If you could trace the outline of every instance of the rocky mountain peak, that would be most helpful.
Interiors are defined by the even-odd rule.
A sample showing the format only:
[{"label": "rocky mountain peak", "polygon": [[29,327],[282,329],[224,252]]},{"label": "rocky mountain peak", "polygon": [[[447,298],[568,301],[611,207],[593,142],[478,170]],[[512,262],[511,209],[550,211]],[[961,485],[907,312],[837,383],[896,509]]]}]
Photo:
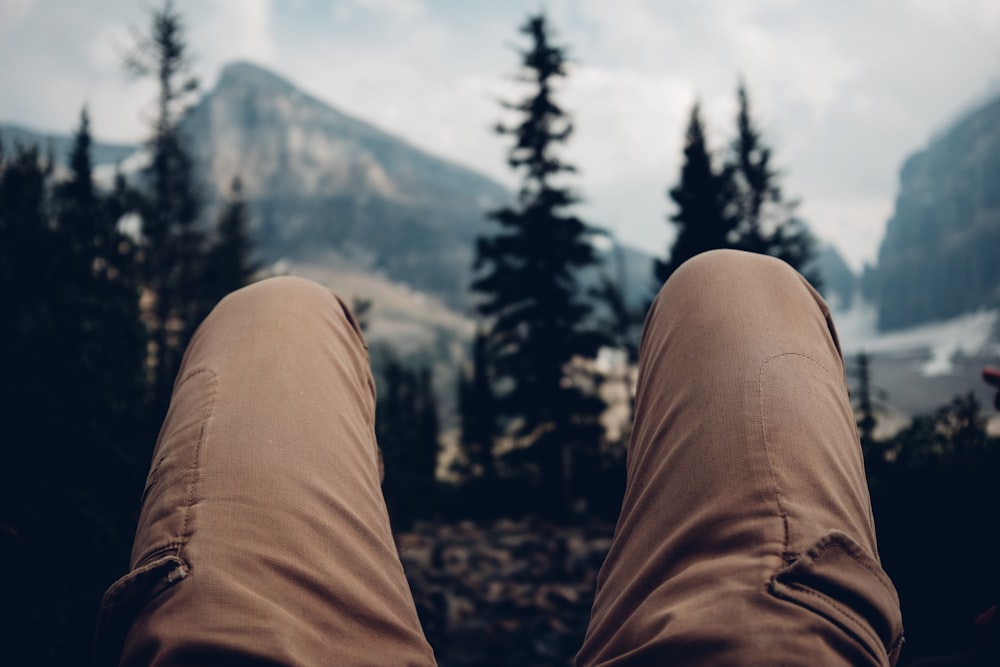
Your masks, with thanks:
[{"label": "rocky mountain peak", "polygon": [[979,308],[1000,306],[1000,264],[997,260],[1000,246],[1000,121],[1000,96],[965,115],[932,140],[926,148],[907,159],[901,170],[899,194],[879,252],[878,267],[868,279],[867,290],[874,296],[879,308],[879,325],[883,330],[903,328],[930,321],[946,319]]},{"label": "rocky mountain peak", "polygon": [[216,85],[191,112],[184,122],[195,150],[212,183],[225,184],[235,176],[240,176],[250,197],[269,195],[312,197],[352,191],[394,199],[407,198],[407,183],[398,183],[398,174],[389,174],[378,148],[389,139],[370,126],[349,117],[297,88],[275,74],[250,63],[242,62],[225,67]]},{"label": "rocky mountain peak", "polygon": [[182,123],[196,165],[214,194],[225,194],[233,177],[240,177],[254,218],[259,246],[265,260],[296,259],[332,251],[368,269],[380,271],[392,279],[441,296],[451,304],[464,304],[471,267],[473,240],[485,227],[484,209],[498,207],[511,196],[501,185],[468,169],[426,153],[403,140],[340,111],[266,69],[243,61],[226,66],[215,85],[188,113]]}]

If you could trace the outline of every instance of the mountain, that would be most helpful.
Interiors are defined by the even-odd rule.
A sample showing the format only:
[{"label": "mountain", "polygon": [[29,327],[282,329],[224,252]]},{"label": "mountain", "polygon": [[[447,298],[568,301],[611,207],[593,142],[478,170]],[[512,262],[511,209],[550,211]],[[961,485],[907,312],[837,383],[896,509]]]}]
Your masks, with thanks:
[{"label": "mountain", "polygon": [[965,115],[923,149],[907,159],[900,173],[900,187],[893,216],[889,222],[880,248],[877,268],[866,276],[865,291],[877,301],[879,327],[883,330],[894,330],[1000,304],[1000,101],[999,97]]},{"label": "mountain", "polygon": [[[18,146],[26,146],[36,145],[46,152],[50,146],[57,165],[66,165],[73,147],[74,139],[70,133],[50,133],[29,129],[20,125],[0,123],[0,140],[6,152]],[[91,148],[91,159],[94,165],[114,165],[122,162],[136,151],[136,146],[129,144],[104,143],[95,141]]]},{"label": "mountain", "polygon": [[820,278],[821,284],[820,290],[833,310],[845,310],[851,307],[858,284],[858,279],[835,246],[828,244],[823,244],[818,247],[816,255],[803,267],[803,273],[810,275],[816,275]]},{"label": "mountain", "polygon": [[[472,333],[470,286],[476,237],[492,232],[485,213],[510,201],[513,195],[500,184],[466,168],[431,155],[367,123],[344,114],[269,71],[241,61],[223,68],[216,85],[182,118],[182,129],[211,203],[226,193],[234,176],[240,178],[249,206],[259,251],[265,261],[281,270],[309,277],[333,288],[346,300],[365,299],[373,303],[367,336],[376,368],[386,354],[432,368],[445,415],[453,411],[450,402]],[[600,252],[608,259],[600,271],[625,284],[631,304],[643,303],[649,297],[652,258],[638,250],[609,245]],[[597,274],[582,277],[583,286],[597,284]]]},{"label": "mountain", "polygon": [[235,63],[223,69],[216,87],[188,112],[182,125],[198,166],[216,194],[226,192],[233,177],[239,176],[254,214],[259,246],[265,260],[291,259],[305,262],[332,250],[353,267],[386,274],[391,279],[437,295],[456,308],[465,305],[475,237],[485,231],[484,212],[505,203],[511,196],[501,185],[470,170],[428,154],[368,124],[341,113],[270,72],[249,63]]},{"label": "mountain", "polygon": [[[436,296],[459,313],[468,310],[475,238],[491,231],[485,213],[510,201],[513,196],[503,186],[471,170],[423,152],[400,139],[337,110],[263,68],[243,61],[224,67],[217,84],[186,115],[181,124],[198,167],[213,199],[227,192],[232,178],[239,176],[253,213],[259,247],[265,261],[288,260],[295,264],[331,261],[346,269],[383,275],[390,280]],[[646,291],[651,259],[637,250],[622,250],[632,303],[641,301],[640,290]]]}]

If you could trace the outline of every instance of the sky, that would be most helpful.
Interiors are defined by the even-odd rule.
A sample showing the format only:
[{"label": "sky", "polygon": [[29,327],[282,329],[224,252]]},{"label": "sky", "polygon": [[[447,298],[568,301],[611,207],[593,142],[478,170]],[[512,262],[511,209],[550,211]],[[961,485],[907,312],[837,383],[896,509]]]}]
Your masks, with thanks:
[{"label": "sky", "polygon": [[[204,90],[210,90],[222,65],[240,58],[267,67],[340,110],[363,119],[423,149],[482,172],[513,188],[518,181],[503,159],[509,140],[491,132],[503,115],[499,101],[525,95],[513,77],[519,67],[520,25],[529,14],[544,8],[555,31],[554,42],[566,46],[572,65],[556,96],[574,119],[575,133],[562,155],[580,171],[571,181],[584,199],[577,212],[590,223],[613,230],[621,240],[657,255],[665,253],[673,233],[667,189],[678,181],[685,127],[695,99],[702,104],[711,148],[721,155],[733,136],[738,78],[746,80],[754,115],[773,150],[785,195],[800,201],[798,211],[821,240],[835,244],[855,270],[875,260],[886,222],[891,218],[901,163],[962,114],[1000,91],[1000,3],[995,0],[374,0],[174,0],[184,19],[195,68]],[[45,131],[71,132],[82,104],[88,104],[97,140],[139,142],[148,131],[155,91],[149,83],[128,79],[121,66],[122,56],[148,26],[150,13],[160,0],[0,0],[0,119]]]}]

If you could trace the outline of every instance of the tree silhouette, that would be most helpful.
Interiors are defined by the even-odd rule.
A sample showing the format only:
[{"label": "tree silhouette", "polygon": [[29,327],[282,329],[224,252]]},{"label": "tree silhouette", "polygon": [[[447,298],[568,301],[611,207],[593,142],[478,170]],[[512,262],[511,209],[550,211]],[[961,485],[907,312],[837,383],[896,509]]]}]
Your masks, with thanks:
[{"label": "tree silhouette", "polygon": [[522,68],[519,78],[532,88],[525,100],[503,106],[518,113],[521,120],[513,126],[498,125],[497,132],[514,137],[507,164],[523,174],[516,204],[492,212],[489,217],[502,228],[492,236],[478,238],[475,269],[479,272],[471,287],[483,297],[477,308],[488,319],[487,350],[496,374],[498,410],[511,428],[511,434],[530,450],[524,453],[529,467],[536,469],[544,496],[553,509],[566,506],[571,451],[580,438],[576,435],[574,417],[584,411],[582,390],[566,382],[566,368],[573,358],[593,356],[600,339],[584,326],[591,307],[580,298],[575,274],[579,269],[597,263],[585,223],[567,211],[578,199],[570,189],[556,183],[557,176],[575,171],[556,154],[556,148],[570,138],[573,127],[565,111],[555,102],[553,85],[566,74],[566,51],[550,42],[550,28],[544,14],[530,16],[519,30],[530,39],[530,47],[520,52]]},{"label": "tree silhouette", "polygon": [[138,317],[138,296],[128,240],[117,231],[118,203],[95,190],[91,176],[89,119],[83,111],[66,180],[53,184],[51,164],[41,159],[37,148],[21,148],[9,156],[0,149],[0,334],[0,417],[5,425],[0,472],[0,567],[19,576],[8,579],[1,599],[10,639],[0,644],[0,664],[74,664],[90,661],[95,613],[105,586],[127,566],[128,544],[134,530],[134,512],[144,476],[147,452],[133,450],[144,415],[142,392],[145,334]]},{"label": "tree silhouette", "polygon": [[232,182],[229,196],[224,203],[216,225],[216,239],[208,251],[206,261],[204,287],[206,294],[205,305],[211,306],[231,292],[249,283],[261,265],[253,259],[254,243],[249,231],[250,221],[240,179],[236,177]]},{"label": "tree silhouette", "polygon": [[692,109],[685,136],[684,157],[679,183],[668,191],[678,210],[669,219],[677,226],[678,230],[667,261],[655,260],[654,273],[657,285],[661,284],[686,260],[702,252],[713,249],[731,247],[733,232],[737,223],[731,212],[732,188],[733,183],[729,166],[715,169],[708,147],[699,106],[696,102]]},{"label": "tree silhouette", "polygon": [[[996,566],[997,537],[994,528],[1000,512],[1000,440],[989,437],[979,403],[971,393],[957,398],[930,414],[919,415],[893,437],[877,443],[877,449],[887,453],[876,466],[866,466],[876,526],[879,531],[879,556],[899,593],[908,636],[904,657],[911,661],[931,656],[951,655],[949,659],[935,659],[932,664],[997,664],[996,622],[977,631],[972,621],[1000,601],[1000,578]],[[955,563],[956,567],[941,568],[941,563]]]},{"label": "tree silhouette", "polygon": [[411,369],[405,366],[390,352],[385,360],[376,410],[376,435],[384,462],[383,492],[394,524],[398,527],[405,527],[417,518],[426,518],[436,509],[437,493],[436,473],[439,451],[439,421],[436,395],[433,388],[431,371],[427,368]]},{"label": "tree silhouette", "polygon": [[729,162],[725,170],[732,180],[730,189],[733,213],[736,225],[732,240],[733,247],[752,252],[775,256],[789,263],[793,268],[800,269],[814,254],[814,239],[804,223],[793,215],[798,202],[785,199],[778,181],[779,174],[771,163],[772,151],[764,142],[761,132],[751,117],[750,104],[745,84],[742,80],[738,86],[737,134],[731,146]]},{"label": "tree silhouette", "polygon": [[137,204],[142,223],[141,255],[144,285],[153,302],[147,314],[155,358],[150,370],[153,402],[165,407],[185,344],[197,323],[198,316],[207,310],[202,278],[205,238],[197,224],[202,208],[193,177],[191,159],[179,126],[181,115],[197,88],[197,81],[192,75],[183,23],[172,2],[168,0],[161,9],[153,11],[149,35],[140,38],[125,62],[128,71],[136,77],[152,77],[158,85],[157,113],[147,145],[152,157],[143,174],[143,188]]},{"label": "tree silhouette", "polygon": [[873,389],[871,384],[870,369],[870,356],[862,351],[857,357],[857,395],[856,402],[859,415],[857,423],[860,441],[863,449],[867,452],[872,446],[874,442],[874,433],[877,423],[874,406]]},{"label": "tree silhouette", "polygon": [[496,478],[496,474],[493,450],[497,434],[497,418],[492,375],[486,348],[487,340],[482,330],[477,330],[473,343],[471,367],[460,374],[459,381],[459,412],[462,452],[464,458],[462,476],[467,482],[480,483],[491,486]]},{"label": "tree silhouette", "polygon": [[[749,97],[744,84],[740,82],[738,89],[737,132],[723,164],[716,169],[709,151],[698,103],[693,106],[685,138],[684,158],[679,183],[668,192],[678,210],[669,219],[679,227],[667,261],[655,261],[654,272],[657,285],[661,284],[687,259],[707,250],[731,248],[775,256],[799,270],[813,257],[815,242],[805,223],[793,215],[798,202],[786,200],[778,182],[779,174],[772,165],[772,153],[751,115]],[[808,276],[815,287],[819,287],[818,276]]]}]

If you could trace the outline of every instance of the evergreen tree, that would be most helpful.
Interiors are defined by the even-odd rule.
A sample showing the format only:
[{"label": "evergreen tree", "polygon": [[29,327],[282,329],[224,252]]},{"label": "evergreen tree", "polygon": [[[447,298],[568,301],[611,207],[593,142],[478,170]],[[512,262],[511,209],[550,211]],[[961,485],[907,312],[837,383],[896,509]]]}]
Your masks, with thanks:
[{"label": "evergreen tree", "polygon": [[733,218],[730,207],[732,196],[732,177],[730,167],[724,166],[720,171],[714,167],[708,147],[703,124],[700,114],[700,107],[697,102],[692,109],[685,137],[684,158],[679,183],[668,191],[678,210],[669,219],[679,228],[667,261],[655,260],[654,272],[657,285],[661,284],[686,260],[707,250],[731,247],[731,238],[737,221]]},{"label": "evergreen tree", "polygon": [[874,444],[874,432],[877,422],[874,409],[873,390],[870,375],[870,359],[868,354],[863,352],[858,354],[856,375],[858,383],[857,396],[857,408],[859,415],[857,423],[860,441],[864,451],[868,452]]},{"label": "evergreen tree", "polygon": [[521,80],[531,86],[531,93],[521,102],[504,104],[520,115],[520,122],[512,126],[498,125],[497,132],[515,138],[507,157],[510,167],[523,173],[516,204],[495,211],[488,216],[502,227],[494,236],[478,239],[475,268],[479,273],[471,288],[483,296],[477,310],[488,319],[487,348],[499,386],[498,409],[513,427],[512,434],[529,448],[530,465],[537,469],[542,489],[554,511],[566,507],[571,450],[581,439],[574,434],[575,418],[586,410],[582,391],[566,382],[566,368],[573,358],[593,356],[600,340],[583,326],[591,308],[579,296],[575,272],[597,262],[586,225],[567,210],[578,200],[570,189],[556,183],[557,177],[575,170],[556,155],[555,149],[570,138],[573,127],[565,112],[554,100],[554,83],[566,75],[566,50],[551,43],[549,25],[544,14],[530,16],[520,29],[530,40],[530,48],[521,52]]},{"label": "evergreen tree", "polygon": [[91,174],[89,120],[83,112],[65,182],[52,185],[52,166],[33,148],[21,148],[9,157],[0,150],[0,310],[0,419],[6,425],[0,473],[0,568],[20,574],[6,586],[2,604],[17,611],[6,615],[12,640],[0,646],[1,664],[73,664],[89,661],[93,631],[93,615],[104,589],[126,566],[134,524],[133,510],[145,476],[146,454],[128,451],[144,412],[139,402],[145,337],[138,316],[138,294],[132,275],[128,241],[117,232],[117,207],[94,188]]},{"label": "evergreen tree", "polygon": [[230,195],[224,204],[216,225],[217,238],[209,250],[206,264],[205,287],[207,294],[207,305],[212,305],[233,291],[250,283],[254,275],[260,268],[260,264],[253,260],[254,244],[249,231],[249,216],[240,180],[237,176],[231,183]]},{"label": "evergreen tree", "polygon": [[[1000,595],[1000,578],[996,566],[996,524],[1000,511],[1000,440],[988,436],[984,416],[973,394],[958,397],[932,414],[919,415],[889,440],[877,444],[887,454],[876,467],[866,464],[875,523],[879,531],[879,557],[900,595],[908,629],[907,650],[911,660],[927,657],[965,653],[978,644],[978,651],[954,658],[956,663],[966,660],[968,664],[997,664],[996,626],[979,628],[980,637],[972,636],[973,620],[998,602]],[[940,564],[955,561],[956,545],[960,545],[960,567],[940,568]]]},{"label": "evergreen tree", "polygon": [[143,241],[141,253],[144,285],[152,298],[152,307],[147,314],[155,357],[151,370],[153,403],[162,406],[166,405],[185,344],[198,323],[198,316],[207,311],[206,301],[210,298],[203,292],[204,235],[197,226],[200,213],[200,203],[193,177],[191,159],[179,126],[181,115],[197,88],[197,81],[192,75],[182,21],[171,0],[153,12],[149,36],[142,37],[126,60],[126,67],[134,76],[154,78],[158,86],[157,112],[148,146],[152,160],[144,172],[144,191],[139,201]]},{"label": "evergreen tree", "polygon": [[406,367],[390,354],[385,361],[376,412],[376,435],[383,457],[385,468],[383,491],[391,515],[396,525],[406,525],[418,518],[426,518],[435,510],[436,473],[439,445],[439,427],[436,396],[432,384],[432,373],[426,368],[413,370]]},{"label": "evergreen tree", "polygon": [[764,142],[762,134],[751,117],[749,98],[745,84],[741,81],[738,87],[737,135],[732,144],[727,172],[732,178],[731,193],[732,209],[736,219],[736,227],[732,242],[733,247],[753,252],[775,256],[789,263],[794,268],[799,269],[814,256],[814,239],[802,221],[793,215],[798,202],[785,199],[778,181],[778,173],[771,163],[772,151]]},{"label": "evergreen tree", "polygon": [[459,381],[459,414],[461,434],[461,445],[464,457],[464,476],[467,482],[480,482],[490,486],[496,478],[493,450],[497,433],[497,419],[493,384],[486,347],[488,342],[483,331],[477,330],[474,340],[471,368],[461,374]]},{"label": "evergreen tree", "polygon": [[[793,215],[798,202],[786,200],[778,183],[779,174],[772,165],[771,152],[751,116],[749,100],[745,85],[741,82],[738,88],[737,134],[730,147],[727,159],[718,170],[713,166],[697,102],[693,108],[687,131],[680,183],[669,192],[678,210],[670,219],[679,227],[668,261],[656,261],[654,269],[656,279],[659,285],[688,258],[712,249],[733,248],[774,256],[800,270],[814,255],[815,240],[802,220]],[[807,276],[815,287],[819,287],[818,276]]]},{"label": "evergreen tree", "polygon": [[[94,187],[90,157],[91,140],[88,113],[83,109],[70,158],[68,178],[54,188],[53,205],[56,230],[63,256],[60,293],[65,301],[62,310],[74,333],[73,356],[79,365],[76,376],[84,379],[76,389],[76,402],[81,405],[81,422],[90,422],[95,433],[136,415],[136,397],[142,390],[146,334],[139,317],[139,286],[132,240],[118,229],[118,221],[124,211],[118,194],[105,195]],[[116,415],[109,421],[109,411]]]}]

